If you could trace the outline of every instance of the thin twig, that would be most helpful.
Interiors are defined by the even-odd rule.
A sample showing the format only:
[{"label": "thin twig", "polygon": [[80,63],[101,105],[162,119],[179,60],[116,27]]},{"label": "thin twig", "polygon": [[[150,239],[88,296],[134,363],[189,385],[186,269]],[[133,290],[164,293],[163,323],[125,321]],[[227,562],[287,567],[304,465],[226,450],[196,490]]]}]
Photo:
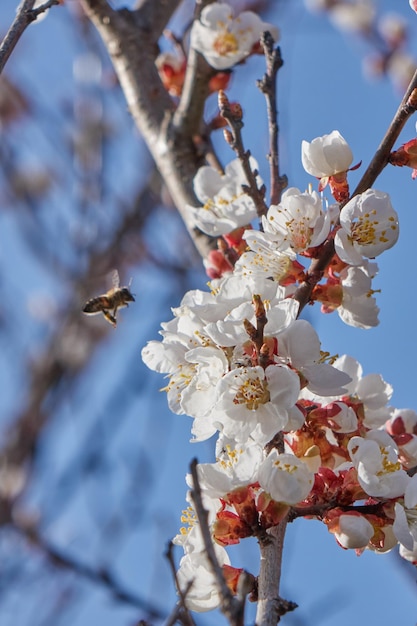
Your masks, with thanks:
[{"label": "thin twig", "polygon": [[0,75],[3,70],[5,65],[23,33],[30,24],[37,19],[39,15],[54,5],[60,4],[60,0],[50,0],[33,10],[33,5],[35,4],[35,0],[23,0],[17,10],[16,16],[4,38],[0,46]]},{"label": "thin twig", "polygon": [[286,176],[280,176],[279,165],[279,133],[277,103],[277,77],[279,69],[283,66],[283,61],[279,47],[274,48],[274,39],[269,31],[266,31],[262,34],[261,41],[264,51],[266,63],[266,72],[262,79],[257,81],[257,86],[266,97],[270,146],[268,157],[270,168],[270,204],[277,205],[280,201],[282,193],[288,183]]},{"label": "thin twig", "polygon": [[194,582],[194,580],[189,581],[186,586],[185,590],[182,589],[179,583],[173,555],[173,550],[174,544],[170,540],[165,555],[170,565],[171,571],[180,600],[178,604],[173,611],[164,626],[172,626],[181,615],[181,622],[186,626],[195,626],[195,622],[193,619],[191,614],[186,605],[186,597]]},{"label": "thin twig", "polygon": [[197,460],[195,459],[190,463],[190,468],[193,484],[191,495],[198,520],[205,547],[205,552],[216,581],[221,601],[221,609],[223,613],[232,625],[236,625],[237,621],[236,617],[242,614],[241,602],[233,596],[226,583],[221,566],[218,561],[214,548],[208,522],[208,511],[203,507],[201,488],[199,481],[197,467]]},{"label": "thin twig", "polygon": [[380,145],[352,195],[353,196],[362,193],[373,185],[379,175],[388,163],[390,153],[404,126],[408,119],[417,109],[417,69],[390,125]]},{"label": "thin twig", "polygon": [[231,130],[225,129],[224,134],[226,140],[237,155],[241,163],[248,185],[242,185],[243,190],[247,195],[251,197],[255,205],[259,219],[268,212],[268,207],[264,200],[266,191],[265,184],[258,188],[257,179],[258,172],[251,169],[250,158],[251,154],[249,150],[245,150],[241,131],[244,125],[242,120],[243,114],[241,107],[237,104],[231,105],[224,91],[219,90],[219,108],[221,116],[226,119]]},{"label": "thin twig", "polygon": [[31,10],[30,13],[32,20],[36,20],[39,15],[45,12],[52,7],[57,5],[62,4],[63,0],[47,0],[45,3]]}]

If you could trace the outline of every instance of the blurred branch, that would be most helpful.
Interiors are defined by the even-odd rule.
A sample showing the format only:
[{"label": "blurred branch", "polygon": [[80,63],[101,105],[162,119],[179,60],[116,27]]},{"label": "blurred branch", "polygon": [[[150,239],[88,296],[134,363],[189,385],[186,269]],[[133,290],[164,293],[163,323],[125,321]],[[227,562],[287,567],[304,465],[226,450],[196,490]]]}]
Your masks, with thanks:
[{"label": "blurred branch", "polygon": [[86,271],[74,286],[74,302],[46,346],[42,356],[36,361],[30,364],[30,387],[26,406],[16,418],[8,431],[3,438],[4,442],[0,450],[0,463],[8,467],[30,466],[33,461],[41,432],[48,421],[62,394],[67,391],[67,386],[85,366],[93,354],[96,345],[108,331],[106,325],[98,329],[89,319],[82,315],[80,303],[89,293],[89,285],[93,284],[97,273],[104,273],[115,267],[120,267],[120,252],[126,239],[130,237],[132,232],[139,232],[144,225],[154,203],[155,196],[151,187],[153,183],[151,179],[136,199],[134,208],[125,217],[107,247],[92,254]]},{"label": "blurred branch", "polygon": [[163,618],[165,616],[160,609],[152,605],[146,600],[124,588],[114,577],[109,571],[105,569],[97,570],[69,555],[55,546],[51,545],[33,524],[21,522],[14,520],[12,524],[15,529],[32,545],[39,549],[49,560],[54,566],[68,570],[79,576],[85,578],[98,585],[107,589],[115,599],[137,608],[145,612],[150,618]]},{"label": "blurred branch", "polygon": [[194,228],[185,209],[186,205],[193,205],[197,203],[192,186],[192,182],[201,162],[191,134],[177,134],[171,124],[174,113],[174,104],[162,84],[155,63],[161,31],[179,4],[179,0],[166,0],[157,3],[146,1],[135,11],[124,10],[114,11],[105,0],[80,0],[87,15],[97,28],[109,53],[133,118],[149,149],[173,199],[200,254],[204,259],[215,244],[214,240]]},{"label": "blurred branch", "polygon": [[27,27],[42,13],[53,6],[60,4],[60,0],[48,0],[42,5],[33,10],[35,0],[23,0],[17,10],[16,17],[5,36],[0,46],[0,73],[3,71],[4,67],[10,56]]}]

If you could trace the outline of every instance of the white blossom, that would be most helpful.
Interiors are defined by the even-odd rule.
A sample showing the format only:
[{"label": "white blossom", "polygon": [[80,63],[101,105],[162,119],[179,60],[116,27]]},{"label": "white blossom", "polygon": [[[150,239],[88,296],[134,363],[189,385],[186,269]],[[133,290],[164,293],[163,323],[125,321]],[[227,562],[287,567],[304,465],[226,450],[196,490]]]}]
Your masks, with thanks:
[{"label": "white blossom", "polygon": [[340,545],[347,549],[357,549],[366,547],[375,532],[373,527],[369,521],[363,516],[353,512],[354,513],[342,514],[339,519],[339,529],[334,534]]},{"label": "white blossom", "polygon": [[[197,198],[203,203],[204,207],[192,207],[188,205],[186,208],[191,220],[196,227],[211,236],[219,236],[228,233],[241,226],[248,225],[256,216],[256,208],[252,199],[243,191],[242,187],[247,181],[240,160],[236,159],[226,165],[224,174],[219,173],[216,169],[210,166],[204,166],[199,169],[193,181],[194,189]],[[250,156],[250,164],[253,171],[258,169],[258,164],[254,158]],[[262,181],[258,175],[257,180],[258,187],[262,185]]]},{"label": "white blossom", "polygon": [[[298,310],[298,302],[292,299],[282,299],[282,288],[276,283],[265,278],[256,278],[256,285],[257,291],[253,291],[250,295],[250,300],[242,290],[244,286],[241,280],[241,303],[231,309],[229,313],[215,322],[207,324],[205,328],[206,332],[213,342],[224,347],[230,347],[245,343],[249,339],[243,323],[245,319],[255,324],[255,316],[252,298],[255,293],[261,296],[266,305],[267,316],[268,320],[264,330],[265,335],[277,335],[295,321]],[[219,299],[223,296],[220,290]],[[235,275],[235,279],[240,278]]]},{"label": "white blossom", "polygon": [[269,209],[267,214],[262,220],[265,232],[270,234],[276,239],[278,249],[283,250],[289,248],[298,254],[310,248],[320,245],[326,238],[329,233],[331,222],[330,213],[324,212],[321,199],[318,193],[313,191],[303,193],[298,189],[293,187],[288,189],[283,193],[281,201],[278,206],[272,205]]},{"label": "white blossom", "polygon": [[250,11],[244,11],[234,19],[232,9],[227,3],[214,2],[205,7],[201,14],[200,19],[194,22],[191,32],[190,45],[204,56],[206,60],[214,69],[221,70],[230,68],[243,60],[250,55],[255,44],[259,42],[261,35],[264,31],[269,31],[276,41],[279,33],[277,28],[271,24],[265,23],[254,13]]},{"label": "white blossom", "polygon": [[[197,612],[203,612],[215,609],[220,604],[220,597],[216,580],[205,552],[205,550],[187,553],[181,559],[179,568],[177,572],[178,584],[183,592],[187,591],[188,585],[192,580],[192,585],[188,590],[186,597],[186,604],[188,609]],[[225,549],[217,544],[213,544],[217,559],[220,565],[230,564],[230,560]]]},{"label": "white blossom", "polygon": [[387,430],[395,440],[399,448],[402,463],[407,469],[412,468],[417,466],[417,413],[411,409],[394,409],[392,414],[386,425]]},{"label": "white blossom", "polygon": [[275,501],[285,503],[290,505],[294,505],[306,498],[310,492],[314,482],[314,473],[310,471],[305,463],[292,454],[284,453],[280,454],[276,449],[273,449],[259,468],[258,478],[261,486]]},{"label": "white blossom", "polygon": [[363,265],[359,266],[348,266],[341,271],[340,276],[342,290],[342,302],[337,311],[341,319],[347,324],[355,327],[367,329],[378,325],[379,321],[378,316],[379,312],[379,308],[376,303],[376,299],[372,295],[372,279],[377,272],[377,264],[363,259]]},{"label": "white blossom", "polygon": [[244,234],[244,238],[251,249],[241,255],[236,264],[234,270],[235,274],[249,275],[269,277],[278,282],[286,278],[291,269],[292,263],[296,257],[296,253],[287,248],[284,253],[278,249],[276,240],[268,234],[253,230],[246,230]]},{"label": "white blossom", "polygon": [[341,228],[335,235],[335,250],[341,260],[351,265],[363,265],[363,256],[373,258],[395,245],[399,235],[398,215],[393,208],[388,194],[373,189],[369,189],[363,193],[353,197],[342,209],[340,215]]},{"label": "white blossom", "polygon": [[348,170],[353,160],[353,154],[348,144],[338,131],[335,130],[328,134],[314,139],[311,143],[304,140],[302,142],[302,163],[305,170],[314,177],[321,178],[331,176]]},{"label": "white blossom", "polygon": [[417,541],[417,473],[409,481],[405,490],[404,497],[404,501],[403,506],[399,501],[395,505],[395,513],[396,515],[393,527],[394,533],[402,545],[409,550],[413,550],[414,545]]},{"label": "white blossom", "polygon": [[224,435],[240,442],[246,441],[250,436],[259,443],[265,444],[278,432],[286,428],[288,417],[288,410],[295,405],[300,389],[299,376],[289,368],[285,366],[271,365],[264,370],[261,366],[236,368],[227,374],[220,380],[216,390],[218,399],[211,415],[213,421]]},{"label": "white blossom", "polygon": [[287,363],[300,372],[307,381],[307,386],[310,391],[325,396],[339,394],[343,394],[346,390],[345,386],[351,381],[350,376],[329,364],[321,362],[320,341],[316,332],[310,323],[305,320],[296,320],[278,336],[278,354],[276,358],[276,362]]},{"label": "white blossom", "polygon": [[404,494],[409,478],[407,474],[402,468],[398,458],[398,452],[394,440],[386,433],[382,431],[372,430],[367,433],[365,438],[359,437],[354,437],[349,441],[348,450],[358,475],[358,480],[363,490],[371,497],[392,498],[398,497]]},{"label": "white blossom", "polygon": [[256,482],[257,478],[258,469],[264,458],[263,446],[255,442],[245,442],[245,444],[236,444],[224,443],[225,437],[220,437],[221,450],[219,443],[216,445],[218,451],[216,463],[207,463],[198,465],[199,480],[202,490],[211,497],[216,498],[220,498],[237,488]]}]

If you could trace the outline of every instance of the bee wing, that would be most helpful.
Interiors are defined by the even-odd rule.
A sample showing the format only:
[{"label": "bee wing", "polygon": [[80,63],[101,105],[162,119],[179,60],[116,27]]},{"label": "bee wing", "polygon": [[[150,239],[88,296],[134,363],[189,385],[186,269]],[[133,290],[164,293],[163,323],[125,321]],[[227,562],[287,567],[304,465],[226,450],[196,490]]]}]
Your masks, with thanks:
[{"label": "bee wing", "polygon": [[117,288],[119,287],[120,281],[119,274],[117,269],[115,269],[112,274],[112,287],[116,289]]}]

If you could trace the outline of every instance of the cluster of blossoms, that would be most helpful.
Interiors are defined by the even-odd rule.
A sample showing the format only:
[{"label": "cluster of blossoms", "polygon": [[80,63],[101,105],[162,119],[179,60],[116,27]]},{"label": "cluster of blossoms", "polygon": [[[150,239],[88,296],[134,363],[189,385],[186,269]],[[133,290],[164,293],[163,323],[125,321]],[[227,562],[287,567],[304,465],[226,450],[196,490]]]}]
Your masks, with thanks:
[{"label": "cluster of blossoms", "polygon": [[[211,236],[223,236],[221,249],[213,251],[206,262],[207,272],[212,279],[234,270],[235,275],[272,279],[289,292],[305,279],[305,268],[300,261],[304,258],[313,259],[321,256],[323,243],[330,238],[334,238],[335,254],[323,274],[323,279],[314,287],[310,303],[319,301],[325,314],[336,310],[344,322],[355,327],[369,328],[378,324],[378,309],[372,288],[372,280],[378,272],[378,265],[371,260],[394,245],[399,235],[398,218],[387,193],[371,189],[350,199],[347,177],[353,158],[350,147],[337,130],[327,135],[302,144],[302,162],[307,172],[318,179],[320,192],[328,185],[336,203],[326,207],[316,191],[301,192],[298,188],[289,188],[283,193],[280,204],[270,206],[266,215],[262,217],[262,232],[252,230],[250,225],[256,214],[255,202],[241,189],[245,181],[243,170],[239,160],[229,163],[223,175],[208,166],[201,168],[194,182],[195,194],[204,205],[198,208],[188,207],[189,215],[195,226]],[[257,170],[256,161],[251,159],[252,169]]]},{"label": "cluster of blossoms", "polygon": [[[378,374],[364,375],[360,364],[349,356],[334,358],[322,351],[319,337],[309,322],[299,319],[300,307],[295,291],[310,275],[302,260],[319,260],[324,250],[333,247],[325,270],[321,270],[310,296],[310,304],[319,301],[324,314],[337,310],[344,323],[366,329],[378,324],[378,312],[371,284],[378,269],[373,259],[396,243],[399,233],[398,218],[387,193],[372,189],[350,197],[347,175],[352,168],[353,152],[338,131],[302,144],[302,162],[306,172],[319,180],[319,193],[328,187],[335,202],[327,205],[317,191],[288,188],[262,217],[259,231],[251,228],[258,209],[249,193],[241,161],[235,159],[221,173],[209,166],[201,167],[194,181],[195,194],[203,206],[187,208],[195,227],[218,239],[219,246],[206,261],[211,291],[194,290],[185,294],[171,321],[162,324],[162,341],[150,341],[141,353],[146,366],[168,377],[165,389],[171,411],[193,417],[192,440],[198,442],[217,436],[216,461],[198,466],[199,481],[217,556],[229,588],[236,592],[241,570],[233,567],[226,548],[248,537],[264,538],[266,531],[284,519],[302,517],[322,520],[342,548],[385,552],[400,544],[401,556],[417,564],[417,476],[412,470],[417,464],[417,414],[411,410],[398,410],[389,405],[393,389]],[[222,69],[241,61],[251,52],[261,30],[267,27],[245,13],[235,20],[226,4],[214,3],[205,8],[200,20],[192,28],[191,45],[200,50],[214,67]],[[190,505],[183,517],[184,527],[174,541],[185,549],[177,577],[182,589],[187,588],[187,606],[200,612],[219,606],[219,593],[207,559],[199,523],[189,496]],[[254,158],[249,161],[258,189],[262,185]]]},{"label": "cluster of blossoms", "polygon": [[[308,143],[303,141],[302,158],[305,168],[346,202],[341,211],[338,203],[325,209],[318,193],[289,188],[262,220],[263,231],[243,228],[256,216],[254,202],[242,190],[243,174],[239,161],[232,162],[222,175],[207,167],[200,169],[195,181],[196,193],[205,207],[189,209],[197,225],[206,232],[223,238],[236,254],[235,266],[223,264],[221,277],[212,278],[210,291],[197,290],[186,293],[171,322],[162,324],[162,342],[150,341],[141,353],[149,368],[168,376],[167,392],[169,407],[175,413],[193,417],[192,436],[196,442],[217,435],[217,462],[198,466],[199,478],[218,556],[231,589],[235,589],[241,571],[232,567],[225,547],[251,536],[259,536],[286,516],[321,519],[344,549],[388,551],[400,542],[402,556],[417,562],[417,475],[412,477],[406,472],[417,464],[417,414],[410,410],[398,410],[388,405],[393,389],[378,375],[363,375],[360,365],[348,355],[334,360],[321,351],[320,340],[309,322],[297,318],[300,304],[291,296],[306,272],[299,259],[316,256],[325,241],[334,238],[335,257],[311,296],[321,302],[325,313],[336,308],[345,322],[366,328],[377,323],[377,311],[369,284],[377,269],[371,259],[394,244],[398,236],[398,221],[387,194],[371,189],[349,200],[346,176],[353,158],[349,147],[337,131]],[[204,544],[192,509],[183,517],[190,527],[175,539],[185,550],[179,572],[180,584],[195,580],[186,598],[191,609],[202,611],[218,606],[218,592],[205,555]]]}]

